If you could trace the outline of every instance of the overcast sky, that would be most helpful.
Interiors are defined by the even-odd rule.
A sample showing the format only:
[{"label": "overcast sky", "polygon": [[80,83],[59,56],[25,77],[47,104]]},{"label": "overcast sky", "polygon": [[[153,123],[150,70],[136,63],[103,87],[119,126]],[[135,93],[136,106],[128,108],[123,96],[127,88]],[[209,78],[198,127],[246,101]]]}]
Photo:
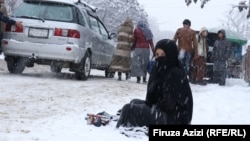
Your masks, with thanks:
[{"label": "overcast sky", "polygon": [[[155,18],[159,24],[160,28],[160,29],[174,31],[181,26],[184,19],[187,18],[191,20],[192,25],[191,25],[193,29],[198,30],[203,26],[210,28],[221,26],[222,20],[225,19],[227,12],[232,8],[232,4],[238,4],[238,3],[243,0],[211,0],[207,3],[203,9],[200,8],[200,0],[198,0],[197,4],[192,3],[188,8],[186,5],[185,0],[138,0],[139,2],[144,8],[147,12],[150,18]],[[239,10],[235,8],[234,10]]]}]

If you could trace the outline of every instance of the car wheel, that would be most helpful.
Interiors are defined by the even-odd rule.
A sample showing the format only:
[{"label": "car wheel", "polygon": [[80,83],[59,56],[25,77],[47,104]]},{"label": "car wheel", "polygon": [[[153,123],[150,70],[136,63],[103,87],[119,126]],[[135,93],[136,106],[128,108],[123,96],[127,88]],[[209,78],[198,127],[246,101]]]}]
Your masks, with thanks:
[{"label": "car wheel", "polygon": [[56,73],[60,73],[62,69],[62,67],[60,67],[60,66],[53,62],[52,62],[50,66],[51,72]]},{"label": "car wheel", "polygon": [[108,78],[114,78],[115,74],[115,72],[108,72],[107,68],[105,71],[105,77]]},{"label": "car wheel", "polygon": [[91,61],[90,56],[88,52],[87,51],[84,57],[80,63],[78,67],[78,71],[75,72],[75,76],[77,80],[87,80],[90,74],[91,66]]},{"label": "car wheel", "polygon": [[26,65],[27,59],[22,57],[16,57],[8,56],[6,57],[7,67],[9,72],[15,74],[21,74],[24,70]]}]

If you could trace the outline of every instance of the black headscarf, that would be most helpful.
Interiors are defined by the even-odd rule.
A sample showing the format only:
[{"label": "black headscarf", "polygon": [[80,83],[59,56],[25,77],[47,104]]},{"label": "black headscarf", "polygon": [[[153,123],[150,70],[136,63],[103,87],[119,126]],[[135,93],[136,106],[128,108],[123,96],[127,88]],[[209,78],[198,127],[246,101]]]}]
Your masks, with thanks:
[{"label": "black headscarf", "polygon": [[156,61],[156,67],[162,67],[166,69],[164,70],[167,70],[174,66],[176,66],[181,69],[183,69],[183,68],[179,61],[178,56],[179,54],[176,43],[172,40],[167,39],[163,39],[159,41],[158,41],[155,48],[155,51],[159,48],[163,50],[164,51],[166,56],[157,58]]},{"label": "black headscarf", "polygon": [[147,103],[151,106],[153,105],[150,105],[158,100],[154,98],[159,98],[159,96],[156,96],[156,95],[161,93],[162,89],[162,84],[165,82],[164,77],[167,73],[169,71],[174,67],[176,67],[184,71],[184,69],[179,60],[178,59],[178,51],[176,43],[172,40],[167,39],[163,39],[159,41],[158,41],[155,48],[155,51],[159,48],[163,50],[165,52],[166,56],[162,57],[158,57],[155,61],[155,63],[152,69],[152,72],[151,72],[148,84],[148,88],[147,92],[150,93],[155,93],[153,94],[148,94],[149,97],[146,98],[146,102],[148,98],[153,103]]}]

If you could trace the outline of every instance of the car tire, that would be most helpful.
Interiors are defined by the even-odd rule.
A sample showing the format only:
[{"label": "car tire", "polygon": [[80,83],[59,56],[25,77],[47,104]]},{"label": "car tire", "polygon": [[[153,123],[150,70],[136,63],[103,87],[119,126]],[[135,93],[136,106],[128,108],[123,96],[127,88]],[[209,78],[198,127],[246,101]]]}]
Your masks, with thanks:
[{"label": "car tire", "polygon": [[51,72],[56,73],[60,73],[62,69],[62,67],[58,66],[56,63],[52,62],[50,66],[50,68]]},{"label": "car tire", "polygon": [[108,78],[114,78],[115,74],[115,72],[108,72],[107,68],[105,71],[105,77]]},{"label": "car tire", "polygon": [[75,73],[75,78],[78,80],[87,80],[90,74],[91,68],[91,61],[90,57],[89,52],[86,52],[85,56],[84,57],[80,63],[79,62],[78,69]]},{"label": "car tire", "polygon": [[26,65],[27,59],[28,58],[18,57],[8,56],[6,57],[7,67],[9,72],[15,74],[21,74],[24,70]]}]

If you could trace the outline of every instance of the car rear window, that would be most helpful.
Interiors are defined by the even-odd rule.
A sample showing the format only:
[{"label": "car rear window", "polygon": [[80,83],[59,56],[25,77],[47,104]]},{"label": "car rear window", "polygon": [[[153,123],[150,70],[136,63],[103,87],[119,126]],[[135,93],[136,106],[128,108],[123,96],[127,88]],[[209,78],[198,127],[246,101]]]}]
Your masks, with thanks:
[{"label": "car rear window", "polygon": [[14,15],[16,17],[34,17],[41,18],[45,20],[60,21],[70,22],[73,21],[73,9],[71,5],[55,3],[41,2],[35,2],[29,3],[25,2],[20,5],[20,6],[17,10]]}]

